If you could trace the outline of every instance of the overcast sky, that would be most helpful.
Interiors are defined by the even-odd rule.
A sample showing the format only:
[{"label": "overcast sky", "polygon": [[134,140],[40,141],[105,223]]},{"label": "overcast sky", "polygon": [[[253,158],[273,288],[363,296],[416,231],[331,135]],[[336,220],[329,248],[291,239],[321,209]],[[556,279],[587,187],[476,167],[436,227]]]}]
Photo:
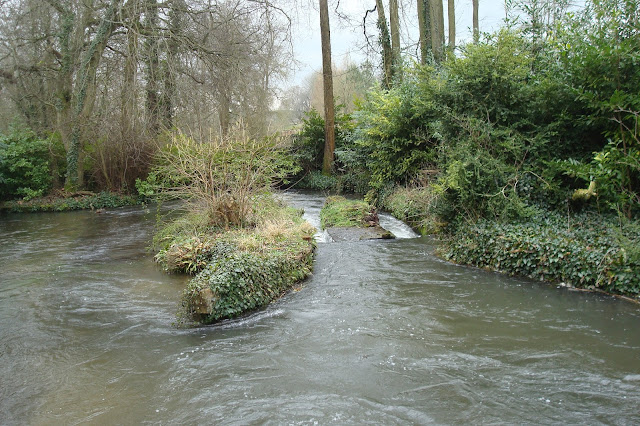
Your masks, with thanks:
[{"label": "overcast sky", "polygon": [[[349,59],[357,64],[367,59],[361,48],[366,44],[361,23],[367,9],[372,9],[375,4],[375,0],[340,0],[339,11],[351,18],[352,23],[343,23],[334,12],[336,0],[329,5],[330,11],[332,47],[332,60],[334,64],[339,66]],[[301,62],[299,69],[293,72],[290,79],[290,84],[299,84],[314,72],[320,72],[322,67],[320,34],[319,25],[319,15],[317,7],[309,9],[308,14],[299,17],[299,22],[294,25],[294,48],[296,59]],[[479,0],[479,23],[481,32],[492,32],[501,25],[505,15],[504,8],[504,0]],[[456,0],[456,40],[458,44],[471,39],[472,0]],[[414,10],[401,11],[401,24],[404,32],[403,37],[403,45],[416,40],[417,36],[417,18]],[[377,15],[369,15],[369,22],[374,23]],[[445,19],[445,27],[447,19],[446,0],[444,5]],[[377,35],[370,29],[373,41]],[[411,0],[410,4],[415,7],[415,0]]]}]

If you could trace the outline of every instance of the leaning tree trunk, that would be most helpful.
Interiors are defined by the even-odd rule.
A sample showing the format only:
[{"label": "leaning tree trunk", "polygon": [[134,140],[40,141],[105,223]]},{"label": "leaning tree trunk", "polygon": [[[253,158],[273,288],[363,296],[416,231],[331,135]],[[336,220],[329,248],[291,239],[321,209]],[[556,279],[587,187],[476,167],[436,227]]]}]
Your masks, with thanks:
[{"label": "leaning tree trunk", "polygon": [[335,148],[335,120],[333,90],[333,83],[331,57],[331,49],[330,30],[327,0],[320,0],[320,21],[323,65],[323,81],[324,101],[325,123],[325,142],[323,162],[323,174],[328,175],[332,174]]}]

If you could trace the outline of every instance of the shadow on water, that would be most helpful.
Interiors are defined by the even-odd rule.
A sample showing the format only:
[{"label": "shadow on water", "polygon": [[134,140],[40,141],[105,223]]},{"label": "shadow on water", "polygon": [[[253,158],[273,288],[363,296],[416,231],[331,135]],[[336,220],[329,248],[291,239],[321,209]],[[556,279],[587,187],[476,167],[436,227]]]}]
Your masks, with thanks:
[{"label": "shadow on water", "polygon": [[[640,358],[639,307],[604,296],[572,292],[549,285],[449,264],[433,256],[434,242],[427,238],[404,238],[393,241],[349,243],[319,243],[314,275],[300,288],[258,313],[211,327],[181,330],[171,326],[185,278],[162,274],[145,248],[153,232],[155,213],[128,208],[99,215],[90,212],[2,216],[0,222],[0,419],[3,424],[217,423],[230,424],[265,423],[278,424],[545,423],[640,424]],[[293,193],[286,196],[291,203],[303,208],[313,223],[324,200],[315,194]]]}]

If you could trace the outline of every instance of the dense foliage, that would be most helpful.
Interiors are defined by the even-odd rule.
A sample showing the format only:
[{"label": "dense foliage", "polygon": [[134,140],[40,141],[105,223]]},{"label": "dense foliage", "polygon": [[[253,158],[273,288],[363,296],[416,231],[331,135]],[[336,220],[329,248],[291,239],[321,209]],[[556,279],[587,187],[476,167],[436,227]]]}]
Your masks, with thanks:
[{"label": "dense foliage", "polygon": [[[566,17],[558,26],[539,29],[536,38],[526,29],[503,29],[480,42],[463,46],[459,56],[450,55],[440,66],[415,67],[405,72],[405,78],[388,90],[382,88],[372,91],[354,115],[356,123],[353,133],[356,147],[370,174],[371,199],[390,207],[385,201],[392,185],[430,186],[438,202],[431,203],[432,212],[447,222],[485,218],[508,220],[528,217],[535,208],[566,209],[568,201],[575,210],[586,207],[610,208],[630,217],[638,213],[640,185],[639,177],[638,124],[640,74],[637,65],[640,40],[635,1],[589,2],[583,11]],[[592,181],[597,184],[591,201],[571,202],[574,191],[589,187]]]},{"label": "dense foliage", "polygon": [[630,217],[640,212],[640,136],[638,117],[640,110],[640,69],[638,65],[640,58],[640,26],[638,18],[639,5],[637,0],[591,1],[583,14],[568,22],[566,29],[560,31],[559,57],[568,83],[580,102],[587,106],[585,113],[576,118],[599,130],[606,139],[589,161],[582,162],[582,167],[569,169],[578,177],[596,182],[599,197],[607,206]]},{"label": "dense foliage", "polygon": [[[619,216],[635,222],[640,214],[640,21],[638,0],[589,0],[569,14],[555,11],[546,20],[540,17],[551,11],[545,2],[515,2],[524,13],[505,28],[451,54],[440,63],[409,67],[392,86],[373,89],[353,114],[353,126],[348,138],[351,158],[358,159],[364,167],[357,175],[369,177],[367,200],[389,210],[425,233],[441,232],[462,237],[460,245],[451,245],[450,257],[460,261],[497,268],[509,262],[491,263],[502,258],[499,245],[483,254],[483,245],[504,240],[501,226],[512,226],[515,237],[520,232],[528,221],[540,227],[542,233],[535,236],[535,244],[557,246],[576,257],[547,265],[546,258],[558,259],[555,253],[506,250],[513,264],[504,270],[531,276],[562,280],[622,293],[637,294],[640,286],[632,277],[640,275],[636,259],[610,236],[593,244],[589,238],[600,238],[600,229],[614,229],[617,222],[603,219],[602,225],[583,228],[584,239],[565,236],[556,222],[542,223],[540,217],[553,217],[559,212],[570,219],[587,213]],[[335,179],[342,179],[353,170],[347,167]],[[598,257],[598,272],[593,272],[594,256]],[[481,226],[483,232],[469,231]]]},{"label": "dense foliage", "polygon": [[0,135],[0,201],[9,199],[22,198],[28,199],[44,195],[51,189],[53,177],[50,166],[52,145],[49,141],[38,138],[34,133],[22,130],[14,130],[6,135]]}]

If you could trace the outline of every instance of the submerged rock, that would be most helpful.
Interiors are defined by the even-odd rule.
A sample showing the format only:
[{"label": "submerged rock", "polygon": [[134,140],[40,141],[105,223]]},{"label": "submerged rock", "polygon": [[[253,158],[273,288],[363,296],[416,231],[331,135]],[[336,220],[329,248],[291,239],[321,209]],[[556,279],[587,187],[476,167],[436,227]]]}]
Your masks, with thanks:
[{"label": "submerged rock", "polygon": [[366,227],[335,227],[327,228],[326,231],[333,241],[337,242],[354,241],[385,239],[394,239],[395,237],[392,233],[386,230],[377,224],[376,226]]}]

